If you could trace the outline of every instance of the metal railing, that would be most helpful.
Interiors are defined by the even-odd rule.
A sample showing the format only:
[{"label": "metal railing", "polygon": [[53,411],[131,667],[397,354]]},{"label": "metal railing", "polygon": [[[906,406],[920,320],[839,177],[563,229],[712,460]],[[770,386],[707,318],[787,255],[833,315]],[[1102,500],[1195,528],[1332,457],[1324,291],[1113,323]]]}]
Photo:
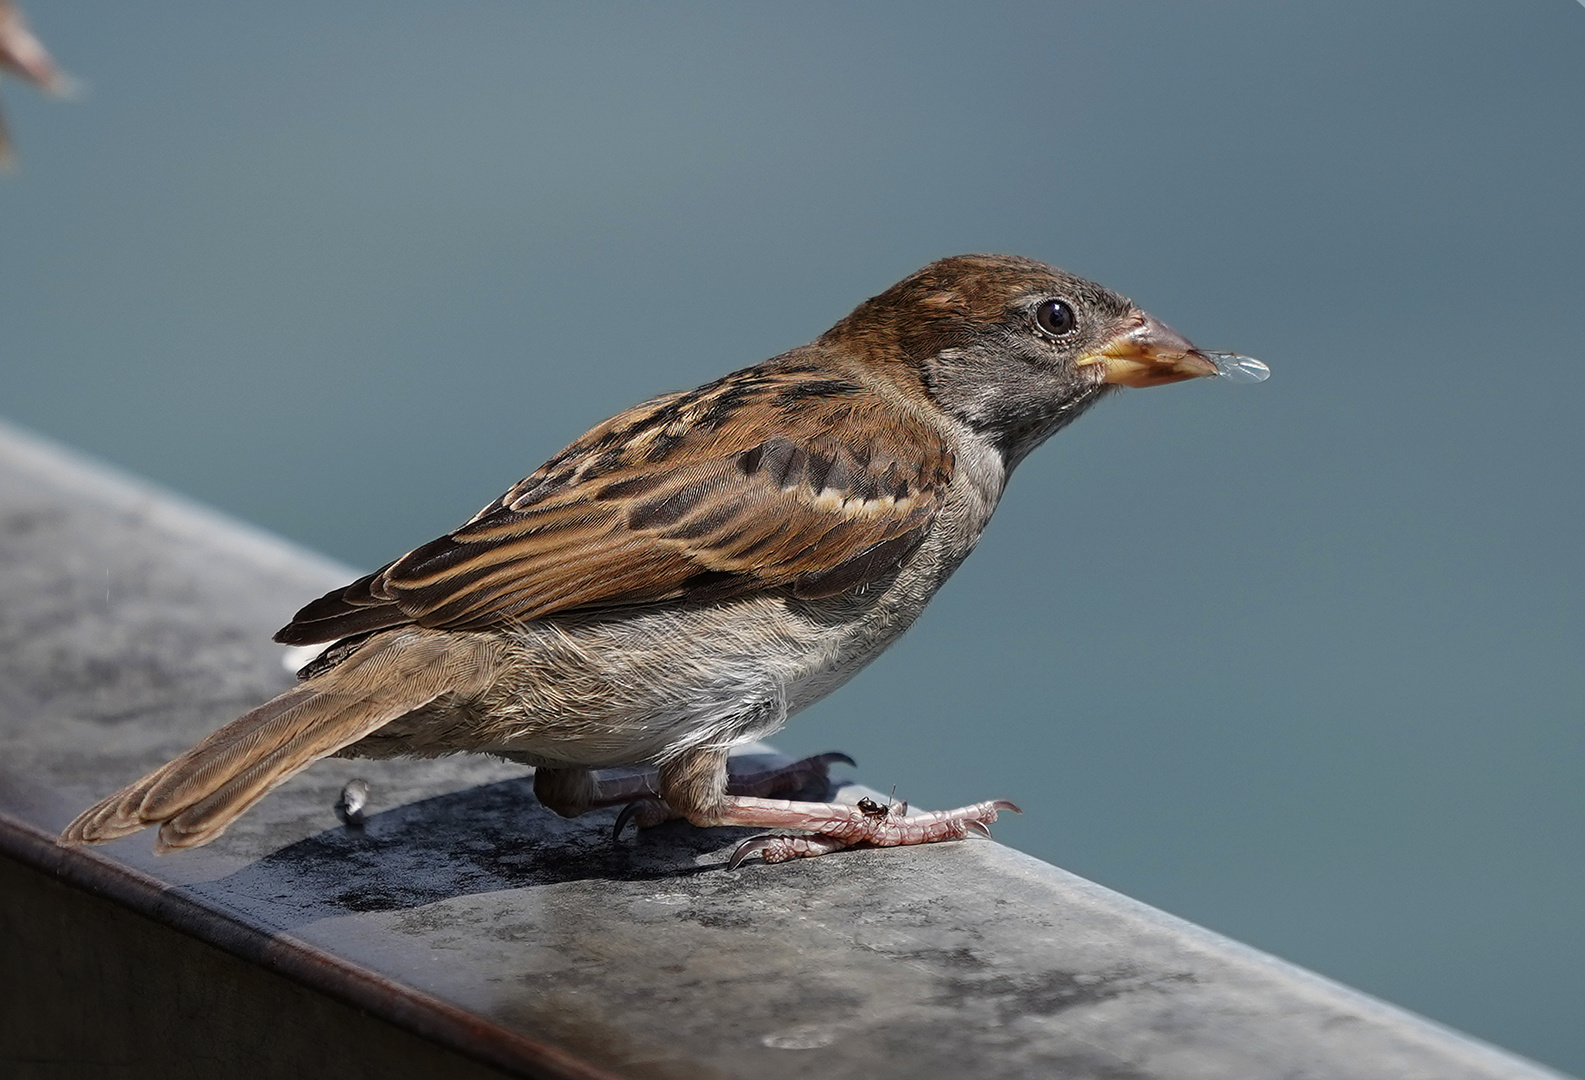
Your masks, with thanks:
[{"label": "metal railing", "polygon": [[[0,968],[11,1003],[0,1011],[0,1072],[22,1076],[112,1075],[474,1075],[690,1077],[1206,1077],[1538,1078],[1558,1075],[991,842],[972,841],[723,870],[732,836],[668,824],[613,846],[608,813],[565,821],[537,806],[523,768],[476,757],[420,762],[321,762],[266,799],[210,847],[156,859],[145,834],[89,850],[58,848],[53,837],[74,814],[288,683],[270,634],[304,598],[349,580],[349,571],[11,429],[0,428],[0,930]],[[331,812],[338,790],[355,775],[373,784],[369,818],[360,832],[341,827]]]}]

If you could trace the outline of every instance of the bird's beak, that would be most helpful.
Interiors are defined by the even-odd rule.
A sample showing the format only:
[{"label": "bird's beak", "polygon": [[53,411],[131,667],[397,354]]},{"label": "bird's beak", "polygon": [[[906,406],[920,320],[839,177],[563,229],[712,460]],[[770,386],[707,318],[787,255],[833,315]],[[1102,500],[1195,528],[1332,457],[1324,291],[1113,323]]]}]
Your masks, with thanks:
[{"label": "bird's beak", "polygon": [[1100,350],[1079,360],[1079,366],[1098,364],[1102,366],[1104,382],[1136,387],[1148,387],[1219,374],[1211,360],[1180,334],[1152,316],[1140,312],[1134,325],[1105,344]]}]

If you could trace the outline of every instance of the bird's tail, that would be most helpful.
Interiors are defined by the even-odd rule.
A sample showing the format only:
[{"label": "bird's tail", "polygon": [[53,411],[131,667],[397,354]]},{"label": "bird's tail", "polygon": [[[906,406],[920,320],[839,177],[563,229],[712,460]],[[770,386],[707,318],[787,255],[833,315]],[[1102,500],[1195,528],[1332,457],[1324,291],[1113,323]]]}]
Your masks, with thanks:
[{"label": "bird's tail", "polygon": [[396,718],[448,695],[473,696],[489,683],[489,657],[481,636],[408,627],[377,635],[341,663],[239,717],[169,763],[85,811],[60,836],[64,845],[108,841],[158,823],[157,852],[197,846],[215,839],[236,818],[274,788],[315,761],[353,743]]}]

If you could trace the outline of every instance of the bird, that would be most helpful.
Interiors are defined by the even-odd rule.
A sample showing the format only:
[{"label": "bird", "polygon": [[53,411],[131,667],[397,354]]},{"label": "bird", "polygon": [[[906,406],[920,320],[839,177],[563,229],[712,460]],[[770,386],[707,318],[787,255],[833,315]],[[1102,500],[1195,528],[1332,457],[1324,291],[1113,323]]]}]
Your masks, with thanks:
[{"label": "bird", "polygon": [[903,634],[980,539],[1015,467],[1043,442],[1120,387],[1153,387],[1218,374],[1213,357],[1118,293],[1038,261],[1011,255],[971,254],[940,259],[867,300],[814,341],[691,390],[654,397],[599,424],[453,531],[304,606],[274,638],[285,645],[329,645],[299,672],[297,685],[220,729],[172,761],[85,811],[62,832],[63,845],[101,842],[157,825],[157,852],[204,845],[278,785],[323,756],[383,758],[481,752],[534,766],[535,797],[562,816],[622,805],[617,825],[682,818],[695,825],[770,829],[735,848],[731,868],[755,855],[772,864],[856,846],[912,845],[980,834],[1014,803],[999,798],[938,812],[784,799],[844,755],[828,754],[758,776],[736,777],[727,766],[732,748],[772,735],[793,715],[841,686]]}]

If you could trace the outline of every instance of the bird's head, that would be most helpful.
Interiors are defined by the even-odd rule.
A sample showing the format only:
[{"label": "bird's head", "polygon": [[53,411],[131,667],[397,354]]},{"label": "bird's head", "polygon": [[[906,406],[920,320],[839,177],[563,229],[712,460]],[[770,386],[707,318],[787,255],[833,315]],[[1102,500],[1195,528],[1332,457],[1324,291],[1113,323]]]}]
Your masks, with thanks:
[{"label": "bird's head", "polygon": [[1214,363],[1182,336],[1122,296],[1092,282],[1033,260],[1004,255],[964,255],[938,260],[863,304],[825,336],[826,340],[843,345],[913,381],[943,410],[994,440],[1011,466],[1113,388],[1155,386],[1219,373]]}]

